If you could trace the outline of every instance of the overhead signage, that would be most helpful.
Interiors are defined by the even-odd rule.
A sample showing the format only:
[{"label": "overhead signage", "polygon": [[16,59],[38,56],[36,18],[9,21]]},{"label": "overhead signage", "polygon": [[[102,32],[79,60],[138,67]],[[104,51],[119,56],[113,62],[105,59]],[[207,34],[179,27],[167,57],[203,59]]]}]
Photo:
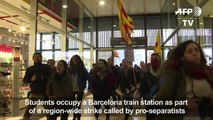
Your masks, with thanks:
[{"label": "overhead signage", "polygon": [[[132,43],[132,45],[142,45],[146,46],[147,44],[147,38],[145,37],[131,37]],[[111,38],[110,42],[111,40],[111,46],[123,46],[127,44],[125,43],[127,42],[123,41],[121,37],[117,37],[115,38]]]}]

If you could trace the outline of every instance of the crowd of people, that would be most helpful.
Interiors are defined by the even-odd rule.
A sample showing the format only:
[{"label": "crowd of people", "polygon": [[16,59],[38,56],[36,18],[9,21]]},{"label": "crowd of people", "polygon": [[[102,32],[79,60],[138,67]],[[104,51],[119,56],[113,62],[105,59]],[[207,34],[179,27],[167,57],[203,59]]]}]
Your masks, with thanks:
[{"label": "crowd of people", "polygon": [[[151,54],[151,63],[147,64],[143,61],[140,62],[140,66],[132,66],[131,62],[126,59],[123,59],[121,65],[113,65],[112,57],[107,60],[99,59],[98,62],[93,64],[91,69],[88,73],[80,56],[76,55],[72,56],[69,62],[62,60],[57,61],[57,65],[55,66],[55,60],[48,60],[47,64],[42,64],[42,57],[41,53],[34,53],[33,58],[34,64],[27,69],[24,77],[23,82],[29,84],[31,89],[31,90],[27,98],[33,101],[40,100],[52,100],[57,101],[64,100],[77,101],[82,102],[87,82],[88,84],[88,90],[92,93],[94,101],[106,101],[110,99],[123,101],[126,100],[133,100],[137,90],[140,94],[140,99],[149,100],[153,99],[160,100],[181,100],[186,99],[189,103],[185,106],[180,106],[186,108],[186,113],[181,115],[167,114],[155,116],[157,115],[146,113],[146,120],[164,120],[177,119],[186,120],[190,116],[194,116],[194,120],[198,118],[202,120],[206,118],[213,118],[213,102],[211,98],[213,97],[213,72],[212,68],[208,66],[203,52],[199,44],[191,40],[189,40],[179,44],[176,48],[169,52],[167,61],[163,62],[160,55],[156,53]],[[57,105],[49,106],[43,105],[44,109],[81,109],[81,104],[76,105]],[[67,120],[69,115],[68,113],[61,113],[59,114],[47,114],[46,116],[48,120],[56,120],[59,115],[62,120]],[[23,120],[29,120],[32,114],[28,111],[36,107],[35,105],[27,105]],[[168,108],[168,106],[160,105],[158,106],[146,106],[147,110],[155,108],[160,109]],[[81,120],[81,113],[73,113],[73,120]],[[133,105],[125,105],[121,107],[132,109]],[[128,120],[129,116],[129,113],[125,113],[124,120]],[[94,105],[94,109],[101,109],[101,105]],[[110,120],[110,114],[106,112],[106,120]],[[104,105],[104,109],[110,109],[110,105]],[[99,117],[99,113],[95,113],[94,115],[97,120]],[[180,107],[178,106],[169,106],[170,107]]]}]

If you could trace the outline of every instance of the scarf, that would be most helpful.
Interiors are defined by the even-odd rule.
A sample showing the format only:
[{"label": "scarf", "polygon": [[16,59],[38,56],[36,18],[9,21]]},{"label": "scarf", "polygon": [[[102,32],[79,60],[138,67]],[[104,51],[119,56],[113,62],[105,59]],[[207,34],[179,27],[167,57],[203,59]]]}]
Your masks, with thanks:
[{"label": "scarf", "polygon": [[79,73],[77,74],[81,73],[84,67],[84,65],[82,64],[76,64],[78,65],[74,65],[70,66],[69,70],[71,74],[74,74]]},{"label": "scarf", "polygon": [[186,73],[192,77],[192,78],[200,80],[201,79],[205,79],[209,82],[212,87],[213,87],[213,72],[207,65],[203,64],[197,64],[190,62],[184,62],[184,66]]},{"label": "scarf", "polygon": [[57,79],[58,80],[60,80],[64,78],[66,74],[66,72],[61,73],[63,74],[58,74],[56,71],[55,76]]}]

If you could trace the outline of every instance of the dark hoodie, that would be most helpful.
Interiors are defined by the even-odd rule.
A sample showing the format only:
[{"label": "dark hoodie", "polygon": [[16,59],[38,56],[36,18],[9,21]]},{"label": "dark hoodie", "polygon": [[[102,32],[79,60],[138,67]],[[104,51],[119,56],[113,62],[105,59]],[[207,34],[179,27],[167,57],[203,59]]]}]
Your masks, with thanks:
[{"label": "dark hoodie", "polygon": [[[36,63],[33,64],[35,65],[28,67],[30,68],[27,68],[25,75],[23,79],[24,84],[25,83],[29,83],[30,84],[31,92],[32,93],[39,95],[45,95],[47,83],[48,81],[48,76],[49,76],[51,72],[50,68],[47,64],[43,64],[40,62]],[[37,80],[35,81],[31,81],[31,79],[34,74],[36,74],[37,78]]]}]

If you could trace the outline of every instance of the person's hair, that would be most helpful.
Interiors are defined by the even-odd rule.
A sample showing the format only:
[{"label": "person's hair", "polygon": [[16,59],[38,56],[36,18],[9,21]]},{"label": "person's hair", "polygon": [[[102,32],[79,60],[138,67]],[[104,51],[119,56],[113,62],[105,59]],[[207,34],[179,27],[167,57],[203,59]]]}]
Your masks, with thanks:
[{"label": "person's hair", "polygon": [[158,56],[159,58],[160,60],[161,58],[161,56],[157,53],[152,53],[151,56]]},{"label": "person's hair", "polygon": [[83,66],[84,66],[84,64],[79,55],[73,55],[69,62],[69,67],[75,66],[74,65],[72,61],[74,58],[78,61],[78,64],[76,65],[81,65],[78,67]]},{"label": "person's hair", "polygon": [[185,52],[187,46],[192,43],[196,44],[199,50],[201,57],[201,64],[206,64],[207,62],[205,58],[204,54],[199,44],[196,42],[192,40],[188,40],[188,41],[183,42],[178,45],[172,52],[170,56],[166,62],[165,62],[164,66],[164,70],[172,70],[180,68],[183,64],[183,60],[182,60],[184,56],[184,52]]},{"label": "person's hair", "polygon": [[173,49],[170,49],[167,54],[167,59],[171,56]]},{"label": "person's hair", "polygon": [[50,59],[46,62],[49,63],[50,62],[54,62],[55,64],[55,60],[54,59]]},{"label": "person's hair", "polygon": [[101,60],[104,64],[104,69],[108,71],[110,71],[111,70],[109,65],[107,61],[104,59],[99,59],[98,61],[100,62]]},{"label": "person's hair", "polygon": [[126,59],[123,59],[122,62],[125,61],[129,63],[130,62]]},{"label": "person's hair", "polygon": [[109,57],[107,60],[109,61],[110,59],[112,62],[112,57]]},{"label": "person's hair", "polygon": [[33,57],[36,55],[40,56],[42,61],[42,54],[39,52],[35,52],[33,55]]},{"label": "person's hair", "polygon": [[92,66],[94,66],[94,67],[98,65],[95,63],[93,63]]},{"label": "person's hair", "polygon": [[98,61],[100,62],[101,60],[103,62],[105,67],[108,67],[108,65],[107,61],[103,59],[99,59]]},{"label": "person's hair", "polygon": [[63,63],[64,67],[65,67],[65,71],[67,71],[68,67],[68,65],[66,61],[64,60],[59,60],[58,63],[60,62]]}]

